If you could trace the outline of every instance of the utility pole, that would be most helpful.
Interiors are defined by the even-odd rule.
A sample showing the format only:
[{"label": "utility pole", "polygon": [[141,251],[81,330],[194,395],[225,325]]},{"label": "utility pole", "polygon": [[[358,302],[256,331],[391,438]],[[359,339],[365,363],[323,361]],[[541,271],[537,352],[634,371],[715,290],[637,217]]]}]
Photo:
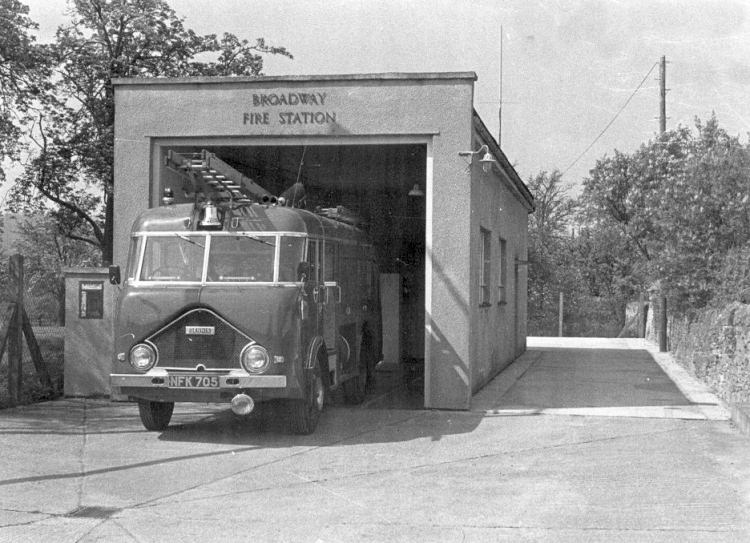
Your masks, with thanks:
[{"label": "utility pole", "polygon": [[[661,313],[659,327],[659,352],[667,352],[667,329],[668,325],[667,312],[667,299],[665,290],[666,286],[662,281],[661,287],[660,298]],[[666,57],[662,56],[660,60],[660,134],[663,135],[666,131]]]},{"label": "utility pole", "polygon": [[664,134],[666,131],[666,57],[662,56],[660,60],[660,134]]},{"label": "utility pole", "polygon": [[498,147],[502,148],[502,115],[503,93],[503,28],[501,24],[500,29],[500,52],[499,97],[499,114],[498,137],[497,141]]}]

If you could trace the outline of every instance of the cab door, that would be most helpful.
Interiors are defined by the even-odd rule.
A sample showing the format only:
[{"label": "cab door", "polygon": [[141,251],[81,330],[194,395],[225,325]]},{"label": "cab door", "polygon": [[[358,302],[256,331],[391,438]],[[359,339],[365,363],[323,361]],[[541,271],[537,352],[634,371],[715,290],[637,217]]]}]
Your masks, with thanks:
[{"label": "cab door", "polygon": [[[325,279],[325,245],[322,240],[308,239],[307,252],[307,269],[309,277],[306,282],[306,289],[308,301],[313,307],[310,324],[315,327],[311,335],[323,337],[327,350],[329,384],[335,384],[335,373],[337,361],[336,350],[336,326],[334,294],[331,292],[334,288],[327,286]],[[335,283],[329,280],[329,284]]]},{"label": "cab door", "polygon": [[328,351],[329,369],[331,373],[331,384],[338,384],[339,367],[338,338],[338,305],[341,301],[341,289],[338,274],[337,261],[338,243],[327,239],[323,245],[323,288],[324,292],[322,306],[322,334]]},{"label": "cab door", "polygon": [[316,336],[322,334],[322,326],[323,304],[324,289],[322,281],[322,267],[320,264],[319,247],[321,244],[318,240],[308,239],[307,243],[306,258],[307,265],[306,270],[307,277],[305,283],[305,290],[307,295],[308,301],[312,306],[312,314],[309,320],[312,327],[311,333]]}]

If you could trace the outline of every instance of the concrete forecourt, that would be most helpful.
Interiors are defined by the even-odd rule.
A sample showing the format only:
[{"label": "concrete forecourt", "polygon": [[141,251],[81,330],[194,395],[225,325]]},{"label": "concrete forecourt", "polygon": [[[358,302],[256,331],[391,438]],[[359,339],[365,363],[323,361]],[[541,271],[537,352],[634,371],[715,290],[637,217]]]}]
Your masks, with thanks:
[{"label": "concrete forecourt", "polygon": [[674,368],[664,356],[654,357],[640,340],[557,340],[529,338],[529,351],[472,398],[472,411],[377,409],[379,398],[373,398],[360,408],[328,407],[315,434],[301,437],[290,433],[271,408],[239,420],[225,406],[200,404],[177,411],[171,424],[163,433],[143,430],[134,404],[78,398],[0,411],[3,461],[0,466],[0,541],[422,541],[598,541],[733,542],[750,540],[750,438],[734,428],[723,405],[684,374],[673,379]]}]

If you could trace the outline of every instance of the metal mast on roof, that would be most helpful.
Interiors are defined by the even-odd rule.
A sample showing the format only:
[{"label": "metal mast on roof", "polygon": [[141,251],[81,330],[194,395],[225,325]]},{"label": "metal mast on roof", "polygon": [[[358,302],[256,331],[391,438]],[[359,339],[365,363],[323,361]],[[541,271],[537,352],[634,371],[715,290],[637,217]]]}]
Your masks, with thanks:
[{"label": "metal mast on roof", "polygon": [[499,147],[502,148],[502,115],[503,93],[503,27],[501,24],[500,29],[500,64],[499,97],[499,116],[498,137],[497,142]]}]

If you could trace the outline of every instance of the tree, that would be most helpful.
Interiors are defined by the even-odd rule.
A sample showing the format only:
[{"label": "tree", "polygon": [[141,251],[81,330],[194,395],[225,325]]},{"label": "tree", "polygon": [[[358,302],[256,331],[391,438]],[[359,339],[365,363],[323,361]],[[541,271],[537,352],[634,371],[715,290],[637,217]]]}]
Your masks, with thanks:
[{"label": "tree", "polygon": [[0,182],[4,182],[5,176],[2,160],[6,158],[17,159],[22,130],[24,116],[31,106],[36,96],[40,93],[47,75],[44,49],[36,44],[34,38],[30,33],[38,26],[28,18],[28,7],[15,0],[0,0]]},{"label": "tree", "polygon": [[527,184],[535,199],[535,210],[529,219],[529,276],[528,280],[530,323],[532,333],[550,334],[555,326],[557,301],[559,292],[572,292],[576,287],[576,275],[571,260],[571,223],[575,212],[574,203],[568,196],[569,189],[563,185],[561,173],[556,170],[551,173],[543,171],[528,180]]},{"label": "tree", "polygon": [[[261,38],[252,43],[227,33],[220,38],[213,34],[200,36],[184,25],[164,0],[73,0],[71,24],[58,28],[55,42],[49,46],[50,89],[38,97],[39,113],[27,132],[34,146],[26,171],[16,182],[9,202],[18,209],[38,210],[51,205],[63,233],[69,237],[100,248],[104,264],[112,260],[113,206],[114,91],[111,79],[122,77],[156,77],[236,75],[255,76],[262,74],[263,54],[280,54],[292,58],[285,48],[270,46]],[[203,61],[195,58],[203,54],[212,54],[216,59]],[[38,193],[45,199],[39,202]]]},{"label": "tree", "polygon": [[565,234],[575,211],[573,202],[569,197],[569,187],[563,186],[562,175],[557,169],[550,173],[543,171],[529,179],[527,184],[535,199],[535,211],[530,217],[530,234],[541,243],[548,243],[554,238]]},{"label": "tree", "polygon": [[658,281],[670,290],[677,310],[704,306],[709,300],[725,255],[732,249],[750,242],[750,217],[746,211],[750,194],[750,149],[721,129],[714,115],[706,124],[696,119],[694,131],[682,126],[642,145],[633,155],[619,152],[598,161],[589,178],[585,180],[581,203],[592,232],[611,232],[614,228],[622,237],[619,250],[628,260],[615,279],[621,283],[644,289]]},{"label": "tree", "polygon": [[24,255],[24,270],[27,311],[33,323],[39,320],[56,320],[63,323],[65,306],[65,294],[63,268],[78,266],[94,266],[101,259],[96,248],[84,242],[73,240],[62,232],[57,220],[49,215],[37,215],[33,218],[20,219],[17,227],[21,235],[13,245],[13,252]]}]

